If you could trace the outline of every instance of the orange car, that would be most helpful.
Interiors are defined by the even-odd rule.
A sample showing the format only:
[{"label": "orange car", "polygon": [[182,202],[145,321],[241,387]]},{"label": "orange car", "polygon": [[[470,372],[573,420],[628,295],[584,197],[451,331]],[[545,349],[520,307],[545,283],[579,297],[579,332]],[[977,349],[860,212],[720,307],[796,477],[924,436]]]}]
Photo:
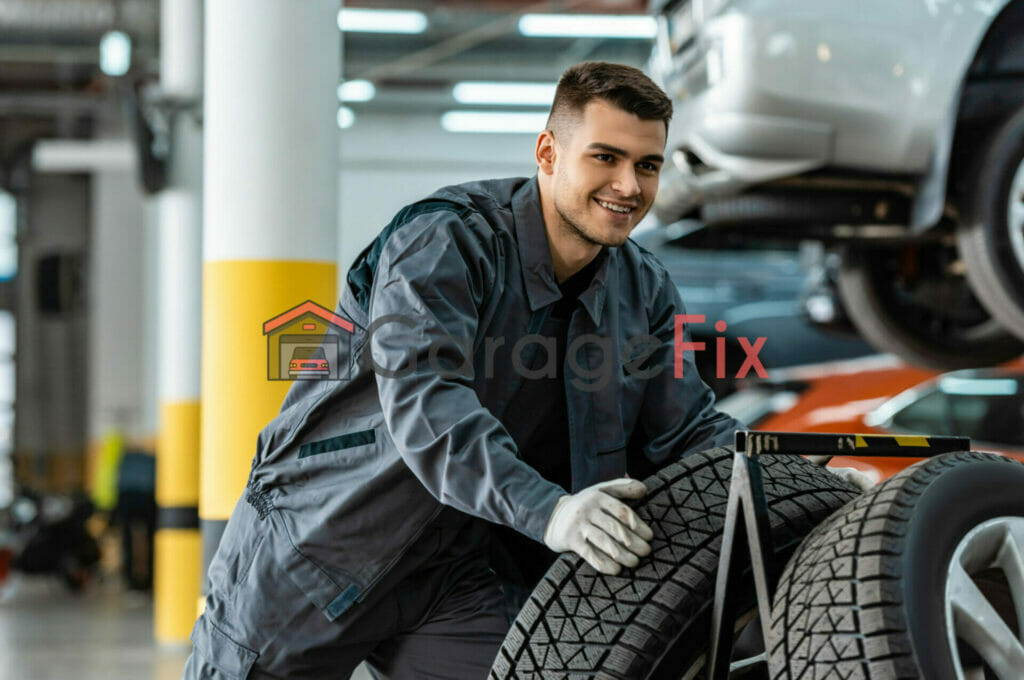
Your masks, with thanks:
[{"label": "orange car", "polygon": [[294,349],[289,365],[289,376],[293,379],[321,379],[329,377],[330,371],[329,363],[322,347],[309,347],[301,346]]},{"label": "orange car", "polygon": [[[947,373],[914,368],[886,355],[840,362],[777,370],[768,378],[719,401],[719,408],[746,422],[752,428],[768,431],[946,435],[971,437],[973,449],[1000,453],[1024,461],[1024,361],[1016,361],[997,368],[963,370]],[[921,459],[905,458],[851,458],[836,456],[829,465],[861,469],[879,482]]]}]

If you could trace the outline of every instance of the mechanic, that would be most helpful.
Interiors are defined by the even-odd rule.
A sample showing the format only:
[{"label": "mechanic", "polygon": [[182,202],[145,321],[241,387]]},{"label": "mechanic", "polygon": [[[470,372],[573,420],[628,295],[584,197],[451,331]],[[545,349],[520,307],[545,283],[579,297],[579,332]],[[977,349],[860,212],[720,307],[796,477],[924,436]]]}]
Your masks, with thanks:
[{"label": "mechanic", "polygon": [[195,624],[185,678],[344,678],[364,659],[377,677],[484,678],[518,605],[557,552],[574,551],[601,573],[615,574],[649,554],[652,532],[624,501],[644,496],[642,478],[684,454],[731,443],[738,422],[714,409],[712,393],[698,376],[691,351],[681,355],[682,377],[675,377],[674,318],[685,311],[674,284],[654,257],[627,238],[654,201],[672,107],[669,98],[639,70],[616,64],[587,62],[569,68],[560,79],[547,125],[536,141],[537,176],[453,185],[403,209],[353,264],[336,313],[356,326],[339,356],[352,357],[348,379],[295,382],[276,418],[261,432],[247,487],[229,521],[209,571],[206,611]]}]

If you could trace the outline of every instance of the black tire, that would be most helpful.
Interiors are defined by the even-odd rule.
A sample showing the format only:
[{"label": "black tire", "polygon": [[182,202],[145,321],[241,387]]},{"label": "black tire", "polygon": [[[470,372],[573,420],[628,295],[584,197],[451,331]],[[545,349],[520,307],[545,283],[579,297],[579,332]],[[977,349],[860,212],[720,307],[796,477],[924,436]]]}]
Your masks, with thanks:
[{"label": "black tire", "polygon": [[1006,330],[977,301],[964,277],[950,273],[956,250],[937,243],[917,243],[895,246],[852,246],[843,250],[837,280],[837,287],[849,317],[866,340],[880,350],[896,354],[911,364],[943,370],[987,366],[1003,362],[1024,353],[1024,343]]},{"label": "black tire", "polygon": [[[652,553],[636,568],[614,577],[601,575],[573,554],[561,555],[532,594],[510,629],[490,674],[491,680],[515,678],[592,678],[623,679],[687,677],[686,670],[700,664],[709,642],[710,616],[733,453],[730,449],[719,448],[688,456],[645,481],[649,494],[636,511],[653,529]],[[858,493],[832,474],[801,458],[779,456],[762,458],[772,526],[780,555],[788,555],[815,525]],[[751,581],[745,578],[746,590],[739,599],[739,612],[748,612],[755,603]]]},{"label": "black tire", "polygon": [[[983,304],[1000,323],[1019,338],[1024,339],[1024,225],[1020,221],[1021,211],[1013,221],[1010,214],[1010,204],[1012,200],[1024,212],[1024,190],[1018,173],[1024,173],[1024,107],[1004,122],[984,147],[975,164],[967,217],[958,229],[958,245],[966,266],[966,274],[973,289]],[[1018,181],[1013,191],[1015,176]]]},{"label": "black tire", "polygon": [[[830,227],[837,224],[853,225],[866,224],[906,224],[909,220],[907,198],[898,194],[883,194],[860,191],[758,191],[754,190],[733,197],[708,201],[701,209],[701,217],[707,226],[721,228],[783,227],[794,241],[808,236],[805,229],[798,230],[793,227]],[[880,203],[886,206],[886,213],[880,217],[876,212]]]},{"label": "black tire", "polygon": [[990,519],[1006,516],[1024,517],[1024,467],[1015,461],[991,454],[963,452],[944,455],[913,465],[861,497],[815,529],[786,566],[774,598],[769,645],[769,665],[772,680],[879,680],[942,679],[955,677],[945,612],[947,571],[955,548],[969,531]]}]

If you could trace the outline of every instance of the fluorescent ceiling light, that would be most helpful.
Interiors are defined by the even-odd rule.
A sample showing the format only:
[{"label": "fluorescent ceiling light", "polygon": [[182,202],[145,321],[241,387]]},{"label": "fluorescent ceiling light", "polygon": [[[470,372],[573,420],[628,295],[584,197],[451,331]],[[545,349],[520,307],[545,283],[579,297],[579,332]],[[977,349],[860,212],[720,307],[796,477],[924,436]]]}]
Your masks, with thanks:
[{"label": "fluorescent ceiling light", "polygon": [[124,76],[130,68],[132,47],[130,37],[123,32],[114,30],[105,33],[100,40],[99,51],[100,55],[99,62],[100,68],[106,74],[112,76]]},{"label": "fluorescent ceiling light", "polygon": [[374,84],[367,80],[357,79],[344,82],[338,86],[337,94],[340,101],[347,102],[365,102],[371,100],[375,95],[376,90]]},{"label": "fluorescent ceiling light", "polygon": [[337,124],[340,129],[346,129],[352,126],[355,121],[355,115],[351,108],[344,106],[338,108],[337,117]]},{"label": "fluorescent ceiling light", "polygon": [[656,35],[656,21],[652,16],[642,15],[611,15],[607,14],[595,15],[541,14],[525,14],[520,18],[518,26],[521,34],[528,37],[564,37],[575,38],[588,37],[653,39]]},{"label": "fluorescent ceiling light", "polygon": [[503,112],[481,111],[461,111],[457,110],[444,113],[441,118],[441,124],[443,129],[450,132],[471,133],[529,133],[536,134],[545,129],[548,113],[544,112]]},{"label": "fluorescent ceiling light", "polygon": [[426,30],[428,23],[426,15],[422,12],[410,10],[383,10],[355,8],[341,8],[338,14],[338,25],[341,31],[354,32],[416,34],[422,33]]},{"label": "fluorescent ceiling light", "polygon": [[465,81],[456,84],[453,89],[453,96],[459,103],[470,104],[551,105],[557,83],[493,82]]}]

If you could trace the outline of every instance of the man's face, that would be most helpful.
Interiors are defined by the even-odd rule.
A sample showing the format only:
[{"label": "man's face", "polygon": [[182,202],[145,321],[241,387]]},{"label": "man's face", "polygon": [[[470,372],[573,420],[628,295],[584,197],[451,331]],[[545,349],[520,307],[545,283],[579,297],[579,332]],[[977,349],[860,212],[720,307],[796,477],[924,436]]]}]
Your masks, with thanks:
[{"label": "man's face", "polygon": [[553,201],[562,227],[589,243],[606,246],[620,246],[651,207],[656,192],[666,139],[665,124],[660,120],[644,120],[598,98],[586,105],[580,122],[571,132],[568,139],[555,139],[556,150],[552,177]]}]

